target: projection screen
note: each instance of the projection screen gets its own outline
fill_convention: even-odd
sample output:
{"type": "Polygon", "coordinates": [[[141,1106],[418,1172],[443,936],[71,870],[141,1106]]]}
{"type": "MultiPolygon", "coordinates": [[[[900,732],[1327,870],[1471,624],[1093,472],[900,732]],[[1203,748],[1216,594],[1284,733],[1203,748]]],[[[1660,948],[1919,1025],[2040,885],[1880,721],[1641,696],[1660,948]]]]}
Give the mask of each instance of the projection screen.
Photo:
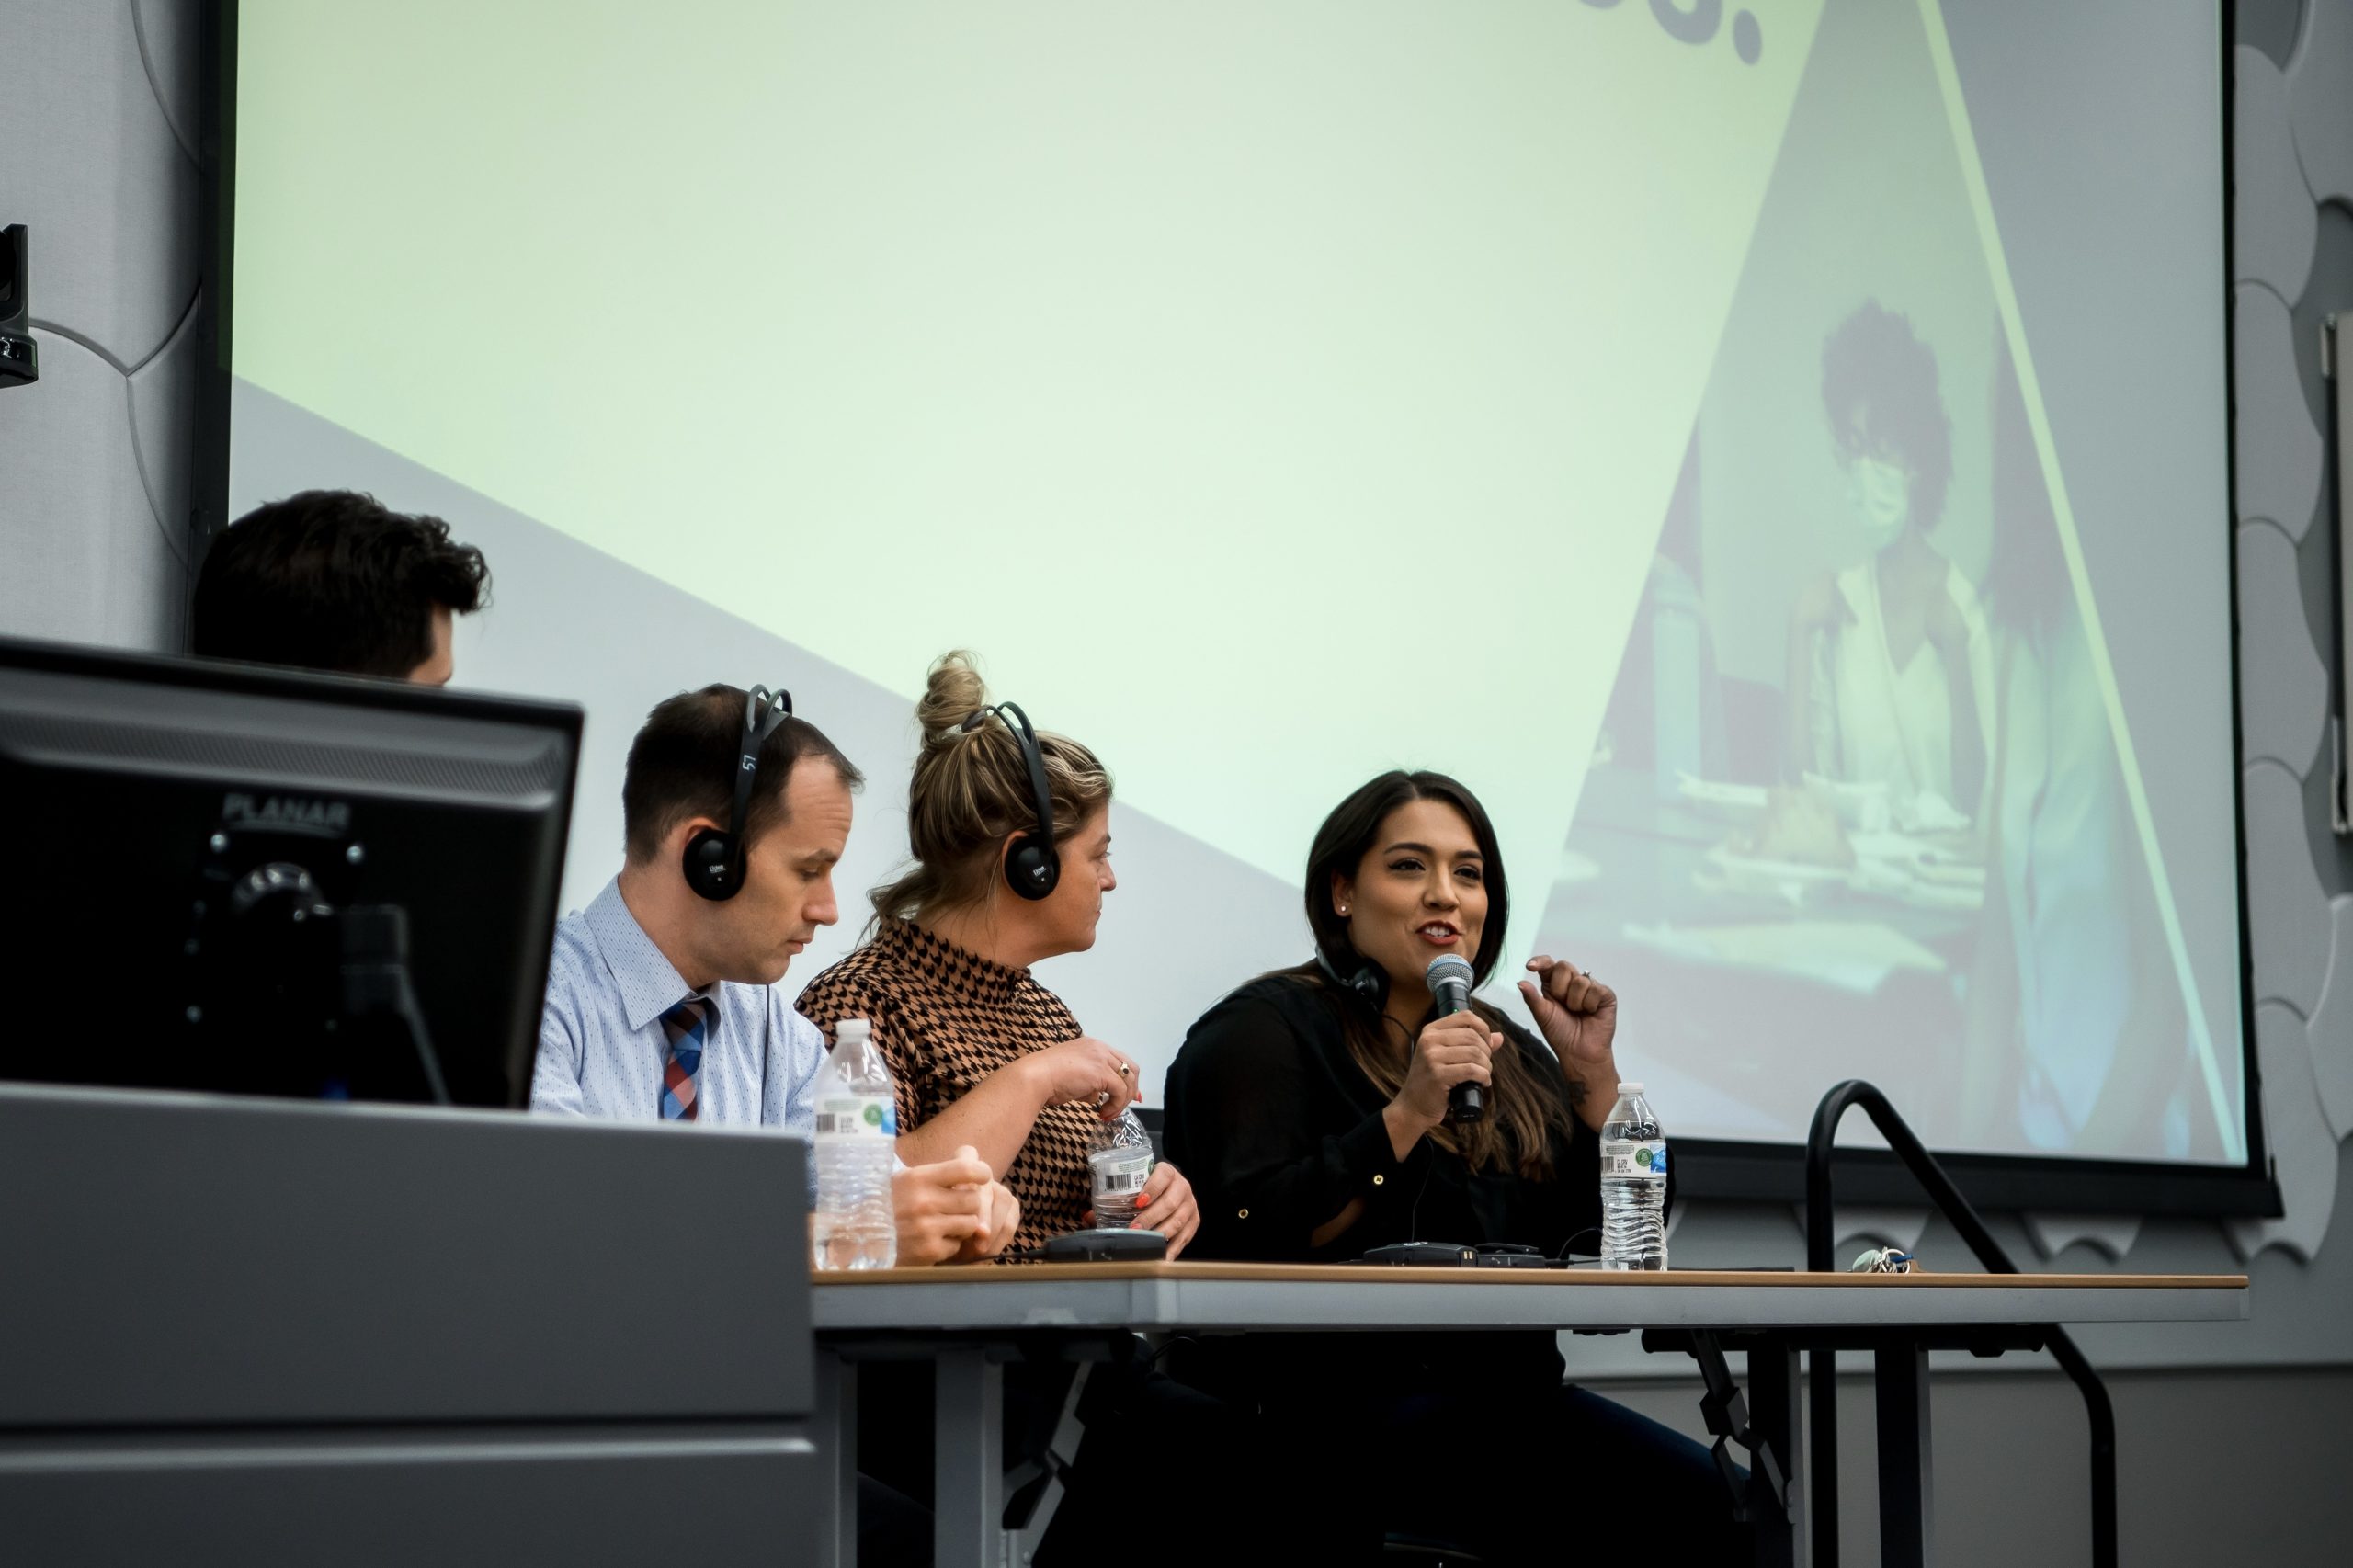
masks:
{"type": "Polygon", "coordinates": [[[1835,1080],[1875,1080],[1937,1149],[2088,1168],[2119,1161],[2224,1172],[2256,1160],[2245,1069],[2229,549],[2222,33],[2215,6],[2181,0],[1881,0],[1091,3],[623,4],[242,0],[236,59],[232,512],[312,485],[350,485],[447,519],[490,556],[495,601],[460,630],[460,683],[577,699],[592,715],[564,906],[583,905],[619,865],[620,757],[653,702],[709,680],[783,685],[870,774],[843,873],[844,915],[787,980],[801,983],[857,939],[869,888],[903,859],[912,699],[940,652],[976,650],[995,691],[1100,753],[1117,778],[1113,892],[1096,949],[1042,968],[1088,1028],[1162,1072],[1198,1012],[1247,977],[1307,957],[1301,870],[1316,823],[1355,784],[1390,766],[1443,769],[1475,789],[1498,824],[1514,905],[1495,994],[1539,951],[1589,966],[1624,996],[1619,1056],[1681,1140],[1787,1146],[1835,1080]]]}

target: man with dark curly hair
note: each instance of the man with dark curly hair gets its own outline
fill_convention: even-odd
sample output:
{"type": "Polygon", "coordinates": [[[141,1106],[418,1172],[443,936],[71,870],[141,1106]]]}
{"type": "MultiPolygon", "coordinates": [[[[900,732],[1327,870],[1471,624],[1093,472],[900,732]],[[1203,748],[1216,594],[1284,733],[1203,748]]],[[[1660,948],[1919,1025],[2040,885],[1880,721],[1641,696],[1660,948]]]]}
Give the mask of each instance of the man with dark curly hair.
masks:
{"type": "Polygon", "coordinates": [[[1952,470],[1950,427],[1939,389],[1937,359],[1905,317],[1870,300],[1835,328],[1823,350],[1822,395],[1836,454],[1847,478],[1847,499],[1859,563],[1820,575],[1802,592],[1790,619],[1787,743],[1792,776],[1815,774],[1884,790],[1891,812],[1903,825],[1926,829],[1955,826],[1976,814],[1991,746],[1989,635],[1974,588],[1927,538],[1942,515],[1952,470]]]}
{"type": "Polygon", "coordinates": [[[452,678],[452,619],[486,604],[490,573],[479,549],[452,540],[446,521],[392,512],[369,496],[349,491],[309,491],[256,508],[216,538],[199,571],[193,604],[192,651],[196,655],[442,686],[452,678]]]}

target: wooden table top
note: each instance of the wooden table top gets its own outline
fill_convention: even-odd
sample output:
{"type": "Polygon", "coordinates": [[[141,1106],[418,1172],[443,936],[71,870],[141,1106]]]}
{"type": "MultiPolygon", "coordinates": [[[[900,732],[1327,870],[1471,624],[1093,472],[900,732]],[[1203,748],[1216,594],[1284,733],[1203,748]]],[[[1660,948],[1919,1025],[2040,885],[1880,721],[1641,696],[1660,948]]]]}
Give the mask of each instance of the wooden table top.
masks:
{"type": "Polygon", "coordinates": [[[2245,1275],[2177,1275],[1944,1272],[1922,1271],[1900,1274],[1769,1270],[1605,1270],[1596,1267],[1535,1268],[1267,1264],[1183,1260],[1134,1263],[1051,1263],[954,1266],[847,1271],[812,1271],[817,1289],[903,1285],[1033,1285],[1060,1281],[1212,1281],[1374,1285],[1438,1284],[1472,1287],[1588,1286],[1599,1289],[1735,1287],[1763,1289],[1801,1287],[1898,1290],[1921,1287],[2100,1290],[2245,1290],[2245,1275]]]}

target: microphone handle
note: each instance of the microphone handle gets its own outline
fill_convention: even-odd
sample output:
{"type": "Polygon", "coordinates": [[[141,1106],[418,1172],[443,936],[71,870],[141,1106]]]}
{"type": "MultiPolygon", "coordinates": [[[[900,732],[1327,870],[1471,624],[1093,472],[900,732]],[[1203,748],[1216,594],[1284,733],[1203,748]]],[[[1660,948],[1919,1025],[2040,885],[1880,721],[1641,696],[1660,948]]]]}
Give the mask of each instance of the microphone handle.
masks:
{"type": "MultiPolygon", "coordinates": [[[[1456,1085],[1449,1090],[1448,1120],[1458,1125],[1475,1123],[1485,1119],[1484,1098],[1482,1087],[1475,1083],[1464,1082],[1456,1085]]],[[[1438,1012],[1446,1017],[1468,1011],[1470,1003],[1467,966],[1458,966],[1457,973],[1438,982],[1434,988],[1438,1012]]]]}
{"type": "Polygon", "coordinates": [[[1484,1099],[1482,1085],[1467,1081],[1453,1085],[1449,1092],[1449,1120],[1456,1124],[1477,1123],[1484,1119],[1484,1099]]]}

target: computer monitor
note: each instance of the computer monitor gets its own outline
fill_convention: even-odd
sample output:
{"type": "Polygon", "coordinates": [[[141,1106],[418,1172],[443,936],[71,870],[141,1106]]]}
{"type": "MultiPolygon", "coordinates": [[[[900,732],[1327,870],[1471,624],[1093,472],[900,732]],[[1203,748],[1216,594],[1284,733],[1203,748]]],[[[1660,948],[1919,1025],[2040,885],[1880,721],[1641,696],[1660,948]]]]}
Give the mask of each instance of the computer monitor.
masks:
{"type": "Polygon", "coordinates": [[[0,814],[14,934],[0,937],[0,1079],[517,1107],[527,1101],[583,725],[578,707],[245,665],[153,657],[0,638],[0,814]]]}

